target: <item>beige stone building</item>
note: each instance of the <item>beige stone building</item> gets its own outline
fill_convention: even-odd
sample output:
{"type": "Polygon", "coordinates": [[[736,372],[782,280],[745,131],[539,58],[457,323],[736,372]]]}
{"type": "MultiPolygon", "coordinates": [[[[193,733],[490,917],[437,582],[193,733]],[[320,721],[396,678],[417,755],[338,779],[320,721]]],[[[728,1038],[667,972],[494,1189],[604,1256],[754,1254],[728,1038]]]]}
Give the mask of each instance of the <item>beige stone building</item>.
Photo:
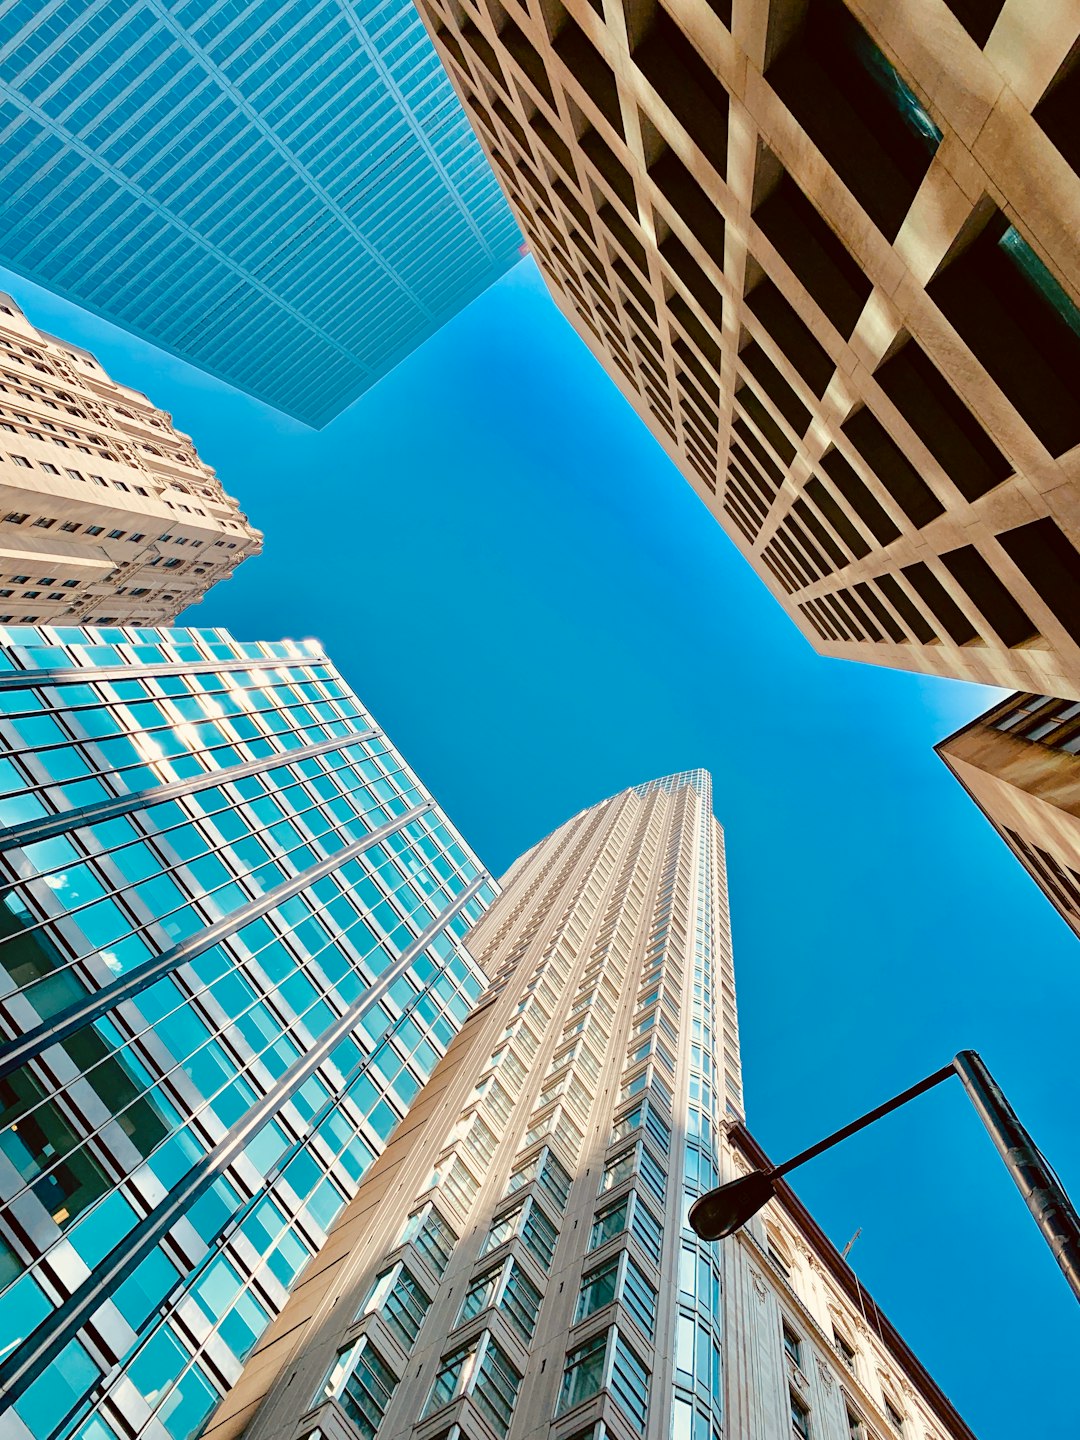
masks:
{"type": "Polygon", "coordinates": [[[1080,145],[1077,5],[1059,0],[634,0],[418,0],[444,60],[561,308],[776,597],[821,653],[1080,699],[1080,145]]]}
{"type": "Polygon", "coordinates": [[[112,381],[89,352],[35,329],[11,297],[0,293],[0,624],[166,625],[261,547],[262,537],[196,452],[191,440],[141,393],[112,381]]]}
{"type": "Polygon", "coordinates": [[[579,814],[520,859],[467,941],[491,983],[214,1417],[202,1433],[211,1440],[546,1440],[969,1440],[970,1432],[787,1187],[745,1231],[720,1247],[700,1241],[686,1225],[688,1203],[713,1185],[766,1162],[744,1125],[722,832],[712,816],[708,776],[698,770],[634,788],[579,814]]]}
{"type": "Polygon", "coordinates": [[[1015,694],[939,744],[937,752],[1073,930],[1080,936],[1080,704],[1043,695],[1015,694]]]}

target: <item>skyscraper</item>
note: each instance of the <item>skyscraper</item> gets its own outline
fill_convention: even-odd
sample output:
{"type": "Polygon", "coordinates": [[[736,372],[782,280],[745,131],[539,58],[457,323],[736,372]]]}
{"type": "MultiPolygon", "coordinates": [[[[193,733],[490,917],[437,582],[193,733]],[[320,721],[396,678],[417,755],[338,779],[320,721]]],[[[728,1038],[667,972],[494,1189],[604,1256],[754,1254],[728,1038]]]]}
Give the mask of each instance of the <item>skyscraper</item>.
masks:
{"type": "Polygon", "coordinates": [[[11,297],[0,292],[0,624],[150,624],[169,623],[261,547],[261,536],[195,450],[192,441],[142,394],[109,378],[91,353],[35,329],[11,297]]]}
{"type": "Polygon", "coordinates": [[[1022,0],[921,0],[873,7],[853,0],[650,0],[631,6],[588,0],[508,1],[466,10],[450,0],[420,0],[420,7],[559,306],[786,610],[821,653],[1080,699],[1080,309],[1080,154],[1075,120],[1080,91],[1075,10],[1043,6],[1036,24],[1022,0]]]}
{"type": "Polygon", "coordinates": [[[240,643],[221,630],[0,629],[0,826],[0,1101],[0,1429],[7,1440],[115,1440],[191,1436],[240,1372],[245,1359],[487,983],[462,940],[496,892],[474,857],[314,642],[240,643]]]}
{"type": "Polygon", "coordinates": [[[938,754],[1074,931],[1080,936],[1080,704],[1042,695],[1016,693],[937,745],[938,754]]]}
{"type": "Polygon", "coordinates": [[[723,1249],[698,1240],[685,1222],[689,1202],[714,1185],[764,1162],[743,1121],[738,1033],[721,830],[712,816],[708,775],[697,770],[636,787],[577,815],[515,863],[468,943],[493,980],[219,1411],[204,1430],[207,1440],[435,1440],[518,1440],[530,1435],[595,1440],[887,1440],[971,1440],[970,1433],[789,1190],[723,1249]]]}
{"type": "Polygon", "coordinates": [[[107,0],[52,6],[40,0],[5,4],[0,54],[0,262],[311,425],[323,425],[510,267],[518,257],[521,235],[409,0],[260,0],[163,6],[139,0],[119,11],[107,0]]]}

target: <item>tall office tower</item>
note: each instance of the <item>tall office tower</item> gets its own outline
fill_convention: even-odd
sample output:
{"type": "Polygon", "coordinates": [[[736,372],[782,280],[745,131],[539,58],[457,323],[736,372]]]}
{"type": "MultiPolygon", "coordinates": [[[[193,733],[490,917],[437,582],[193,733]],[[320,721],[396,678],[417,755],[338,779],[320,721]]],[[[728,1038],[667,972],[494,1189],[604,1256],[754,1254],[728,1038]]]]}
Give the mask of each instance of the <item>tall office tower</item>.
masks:
{"type": "Polygon", "coordinates": [[[0,292],[0,613],[0,624],[107,624],[150,625],[170,622],[261,547],[261,536],[196,452],[190,437],[175,429],[169,416],[136,391],[109,379],[91,353],[35,329],[11,297],[0,292]]]}
{"type": "Polygon", "coordinates": [[[461,940],[495,894],[493,886],[447,820],[313,641],[243,644],[220,630],[0,629],[0,769],[0,884],[0,1101],[0,1431],[7,1440],[178,1440],[197,1432],[290,1290],[488,981],[461,940]]]}
{"type": "Polygon", "coordinates": [[[1028,0],[920,0],[872,5],[863,0],[607,0],[491,0],[464,8],[454,0],[418,0],[558,304],[792,618],[822,653],[1080,699],[1080,135],[1076,8],[1051,0],[1034,19],[1028,0]]]}
{"type": "Polygon", "coordinates": [[[936,751],[1069,924],[1080,936],[1080,703],[1064,701],[1043,695],[1015,694],[937,745],[936,751]]]}
{"type": "Polygon", "coordinates": [[[110,0],[83,0],[57,8],[40,0],[3,0],[0,48],[0,262],[311,425],[324,425],[512,265],[522,237],[409,0],[238,0],[226,7],[204,0],[181,6],[138,0],[117,13],[110,0]]]}
{"type": "Polygon", "coordinates": [[[724,1249],[698,1241],[684,1220],[692,1198],[762,1160],[742,1123],[740,1061],[721,831],[711,813],[709,777],[698,770],[633,788],[576,816],[518,861],[468,943],[493,981],[204,1434],[216,1440],[517,1440],[528,1436],[598,1440],[858,1440],[970,1438],[969,1433],[789,1192],[724,1249]]]}

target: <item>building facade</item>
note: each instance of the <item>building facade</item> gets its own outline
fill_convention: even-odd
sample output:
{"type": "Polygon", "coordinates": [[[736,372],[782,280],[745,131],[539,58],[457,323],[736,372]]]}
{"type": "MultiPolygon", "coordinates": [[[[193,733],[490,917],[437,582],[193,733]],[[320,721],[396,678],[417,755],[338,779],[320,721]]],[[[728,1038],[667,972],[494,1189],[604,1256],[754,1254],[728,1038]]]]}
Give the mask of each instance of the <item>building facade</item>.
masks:
{"type": "Polygon", "coordinates": [[[117,13],[108,0],[54,6],[35,0],[6,3],[0,50],[0,262],[310,425],[324,425],[517,260],[521,235],[409,0],[243,0],[226,8],[209,1],[177,8],[139,0],[117,13]]]}
{"type": "Polygon", "coordinates": [[[420,7],[559,306],[779,601],[821,653],[1080,699],[1080,164],[1075,117],[1080,91],[1075,7],[1053,0],[1032,20],[1030,0],[902,0],[647,0],[633,5],[595,0],[420,0],[420,7]]]}
{"type": "Polygon", "coordinates": [[[240,643],[221,630],[0,628],[0,885],[0,1101],[0,1430],[7,1440],[176,1440],[196,1434],[285,1298],[488,982],[462,940],[496,892],[478,862],[314,642],[240,643]]]}
{"type": "Polygon", "coordinates": [[[939,755],[1073,930],[1080,936],[1080,703],[1035,694],[1015,694],[937,745],[939,755]]]}
{"type": "Polygon", "coordinates": [[[576,816],[517,862],[468,942],[493,981],[217,1413],[203,1431],[208,1440],[580,1440],[925,1440],[970,1440],[969,1432],[856,1283],[850,1270],[786,1189],[737,1241],[718,1247],[698,1240],[685,1221],[689,1204],[710,1187],[764,1161],[743,1124],[739,1049],[722,834],[711,812],[709,777],[696,770],[631,789],[576,816]]]}
{"type": "Polygon", "coordinates": [[[171,418],[138,392],[111,380],[89,352],[35,329],[11,297],[0,292],[0,624],[168,624],[262,546],[262,538],[171,418]]]}

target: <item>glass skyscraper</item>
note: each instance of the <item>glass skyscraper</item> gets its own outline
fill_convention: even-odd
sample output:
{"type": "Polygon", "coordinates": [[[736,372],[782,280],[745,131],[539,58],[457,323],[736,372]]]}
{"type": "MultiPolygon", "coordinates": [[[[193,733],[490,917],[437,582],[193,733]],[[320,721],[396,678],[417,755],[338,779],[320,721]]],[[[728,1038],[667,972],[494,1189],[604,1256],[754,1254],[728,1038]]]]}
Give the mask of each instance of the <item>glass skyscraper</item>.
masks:
{"type": "Polygon", "coordinates": [[[521,235],[411,0],[244,0],[166,5],[108,0],[4,0],[0,5],[0,262],[312,425],[323,425],[515,263],[521,235]]]}
{"type": "Polygon", "coordinates": [[[0,628],[0,1033],[0,1385],[0,1430],[7,1440],[184,1440],[198,1431],[309,1261],[488,982],[462,941],[496,893],[477,861],[314,642],[240,643],[221,630],[0,628]]]}
{"type": "Polygon", "coordinates": [[[722,832],[712,814],[709,775],[693,770],[630,789],[575,816],[518,861],[467,942],[493,981],[307,1272],[302,1286],[259,1345],[240,1380],[202,1432],[209,1440],[745,1440],[973,1440],[969,1431],[787,1186],[739,1236],[719,1246],[700,1241],[686,1223],[689,1204],[712,1186],[768,1163],[745,1128],[722,832]]]}

